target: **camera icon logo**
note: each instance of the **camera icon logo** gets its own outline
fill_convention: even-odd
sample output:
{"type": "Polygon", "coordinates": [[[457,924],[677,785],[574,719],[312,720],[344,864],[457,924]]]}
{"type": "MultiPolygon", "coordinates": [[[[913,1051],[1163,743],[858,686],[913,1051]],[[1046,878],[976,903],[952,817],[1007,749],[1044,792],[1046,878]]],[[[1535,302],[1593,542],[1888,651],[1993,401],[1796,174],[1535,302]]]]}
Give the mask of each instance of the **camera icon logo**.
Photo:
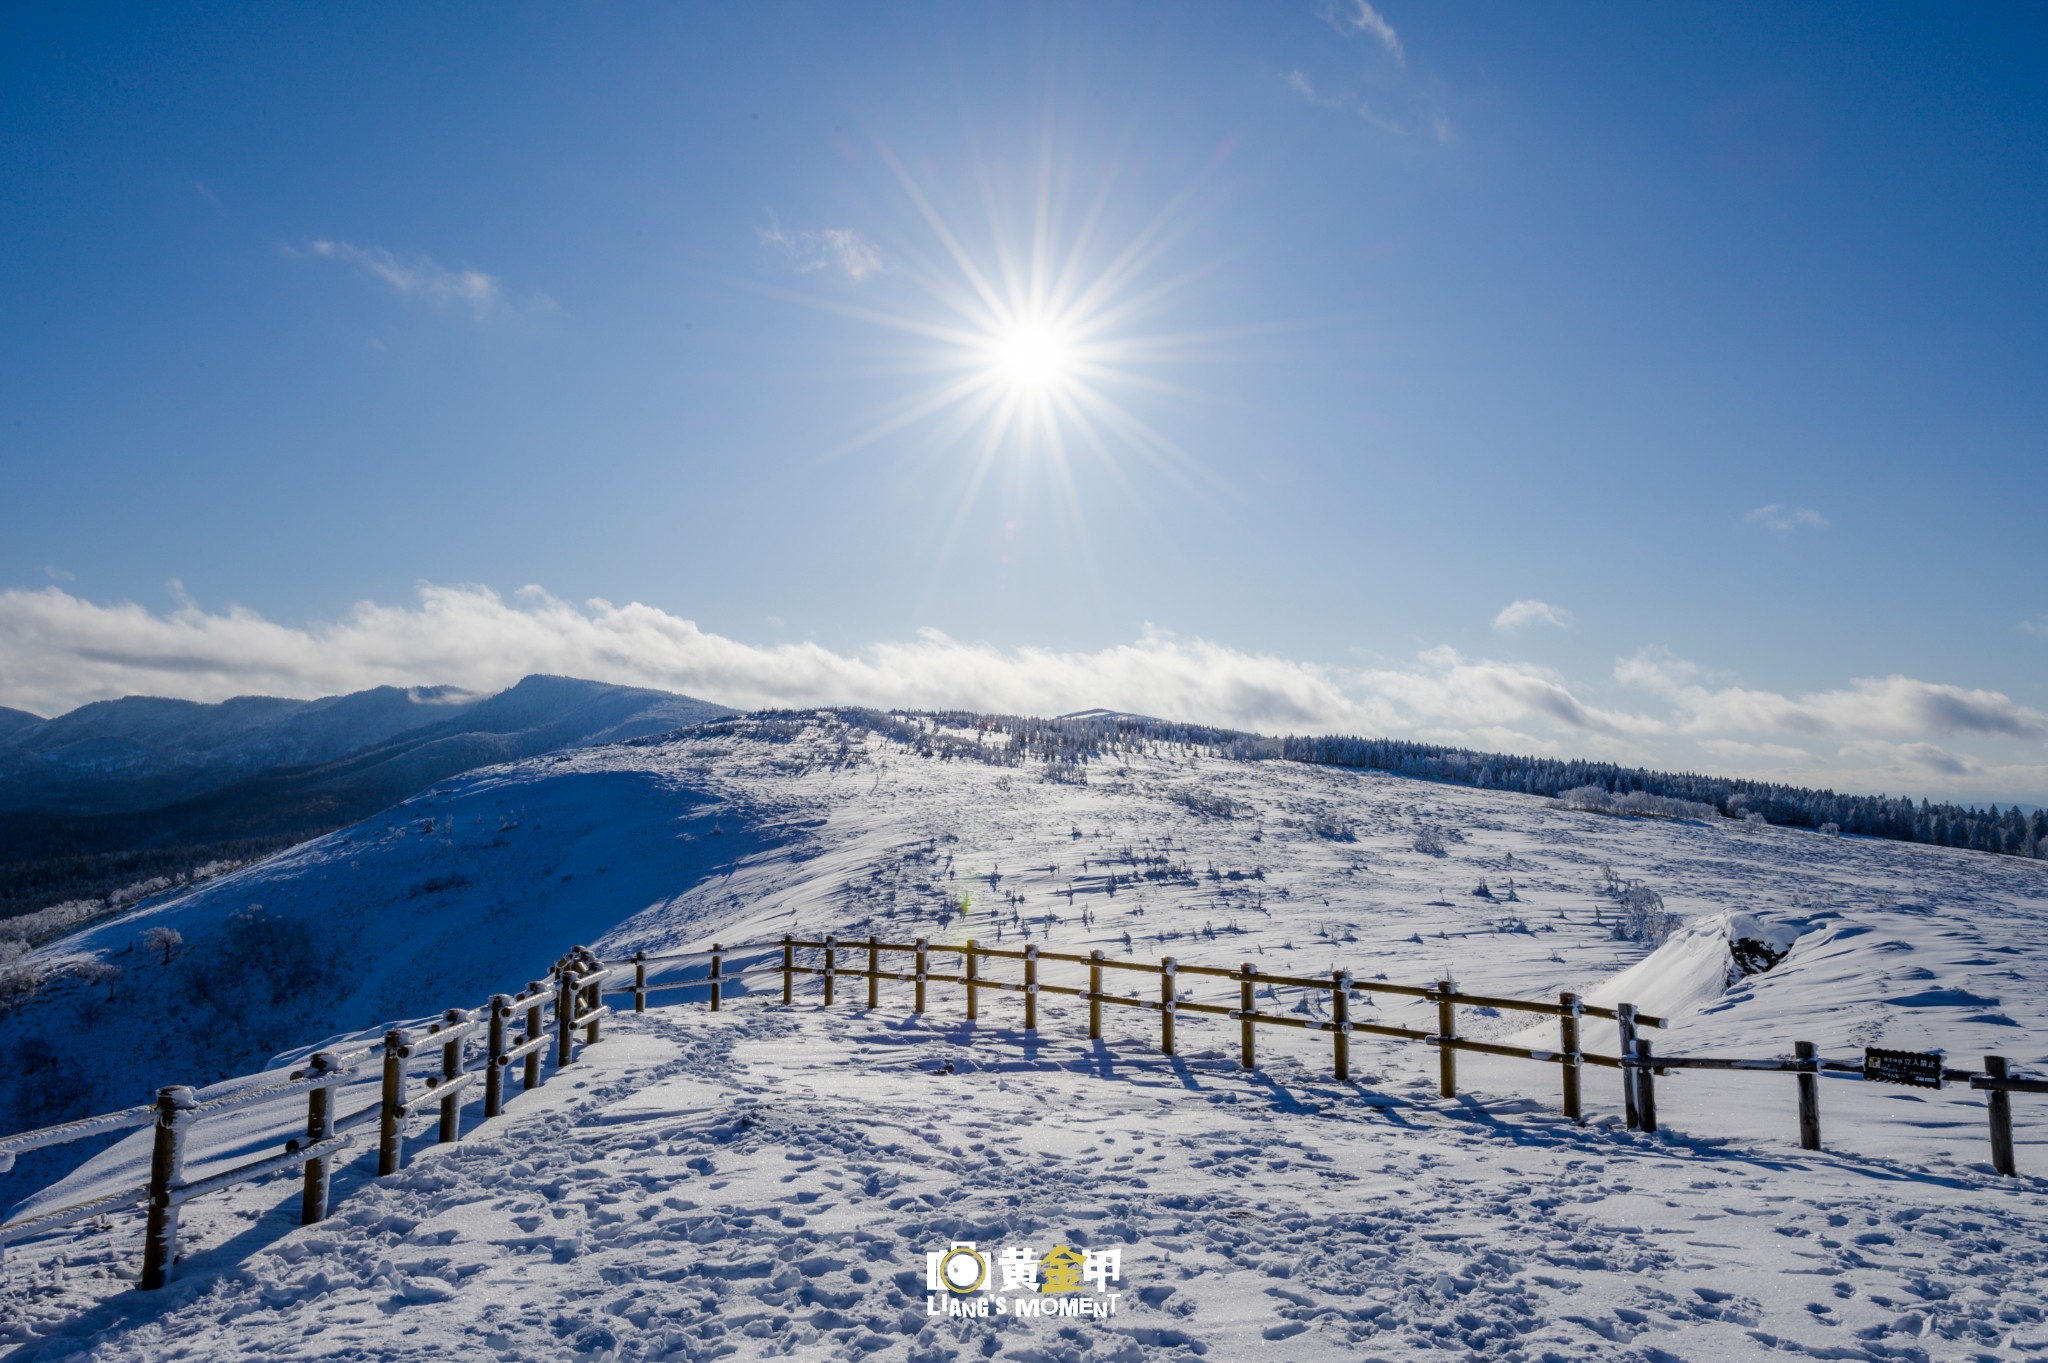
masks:
{"type": "Polygon", "coordinates": [[[969,1296],[988,1288],[991,1270],[989,1258],[978,1250],[974,1242],[953,1241],[945,1251],[934,1251],[927,1254],[927,1286],[933,1289],[942,1288],[956,1296],[969,1296]]]}

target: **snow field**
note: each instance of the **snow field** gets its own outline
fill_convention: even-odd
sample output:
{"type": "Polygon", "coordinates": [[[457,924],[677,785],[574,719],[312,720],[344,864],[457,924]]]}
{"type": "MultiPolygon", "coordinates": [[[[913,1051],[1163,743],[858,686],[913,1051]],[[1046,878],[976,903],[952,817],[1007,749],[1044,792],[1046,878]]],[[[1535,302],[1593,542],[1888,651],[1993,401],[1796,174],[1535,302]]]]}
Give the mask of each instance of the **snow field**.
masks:
{"type": "MultiPolygon", "coordinates": [[[[1014,995],[986,994],[980,1028],[965,1026],[958,986],[933,986],[929,1015],[909,1018],[909,985],[888,983],[872,1017],[850,979],[832,1016],[772,1004],[773,980],[714,1017],[695,1002],[616,1022],[583,1063],[456,1147],[426,1150],[395,1179],[338,1178],[335,1219],[300,1231],[287,1187],[250,1188],[188,1206],[185,1279],[155,1300],[129,1291],[141,1218],[15,1250],[0,1280],[20,1357],[664,1357],[1393,1358],[1435,1352],[1506,1358],[2000,1358],[2048,1352],[2041,1293],[2048,1103],[2016,1098],[2022,1179],[1992,1177],[1979,1097],[1823,1081],[1824,1153],[1798,1151],[1790,1076],[1677,1074],[1659,1082],[1660,1135],[1618,1131],[1619,1076],[1586,1071],[1587,1128],[1562,1122],[1555,1066],[1460,1055],[1461,1098],[1437,1098],[1433,1049],[1355,1036],[1351,1084],[1330,1080],[1328,1036],[1262,1028],[1256,1075],[1237,1071],[1235,1023],[1183,1015],[1176,1059],[1157,1055],[1157,1015],[1106,1008],[1103,1047],[1086,1042],[1085,1003],[1042,996],[1038,1041],[1023,1039],[1014,995]],[[1123,1246],[1127,1301],[1108,1321],[934,1321],[924,1315],[923,1255],[952,1241],[1123,1246]]],[[[1423,983],[1451,974],[1469,991],[1548,1000],[1565,988],[1675,1016],[1659,1053],[1770,1056],[1803,1038],[1844,1059],[1871,1045],[2009,1056],[2027,1074],[2048,1062],[2048,878],[2036,864],[1902,844],[1579,814],[1540,799],[1280,763],[1235,763],[1159,744],[1093,764],[1085,787],[973,761],[936,761],[832,720],[541,759],[449,782],[399,810],[169,906],[191,940],[246,896],[320,917],[332,902],[355,939],[389,942],[362,989],[301,1019],[298,1040],[512,989],[579,936],[608,958],[796,933],[1049,948],[1423,983]],[[1694,919],[1748,913],[1794,938],[1781,965],[1728,986],[1712,932],[1686,934],[1657,956],[1612,936],[1607,867],[1694,919]]],[[[115,1006],[95,1023],[112,1089],[206,1077],[192,1052],[106,1047],[159,1021],[115,1006]]],[[[136,1170],[134,1137],[35,1200],[49,1206],[136,1170]]],[[[1353,1019],[1430,1026],[1433,1006],[1385,996],[1353,1019]]],[[[1529,1016],[1462,1010],[1461,1031],[1490,1039],[1529,1031],[1529,1016]]],[[[1235,984],[1185,979],[1192,997],[1234,1003],[1235,984]]],[[[1278,990],[1269,1004],[1320,1017],[1318,996],[1278,990]]],[[[1613,1051],[1612,1024],[1587,1022],[1587,1049],[1613,1051]]],[[[1156,996],[1156,977],[1127,975],[1111,985],[1156,996]]]]}
{"type": "Polygon", "coordinates": [[[1224,1045],[1161,1058],[1136,1035],[1087,1040],[841,1008],[831,1014],[754,999],[719,1014],[683,1006],[623,1020],[576,1065],[452,1147],[420,1147],[407,1171],[379,1183],[352,1165],[329,1223],[299,1229],[291,1179],[197,1203],[179,1280],[159,1295],[120,1290],[140,1241],[133,1218],[78,1242],[33,1245],[6,1272],[14,1359],[557,1358],[1162,1359],[1172,1357],[1347,1359],[1443,1354],[1508,1359],[1999,1358],[2048,1350],[2038,1277],[2048,1264],[2047,1184],[1958,1169],[1941,1175],[1864,1158],[1625,1133],[1609,1121],[1574,1129],[1539,1099],[1437,1100],[1431,1079],[1379,1052],[1344,1086],[1287,1053],[1247,1076],[1224,1045]],[[1121,1309],[1104,1321],[952,1320],[927,1314],[923,1254],[964,1238],[978,1243],[1123,1247],[1121,1309]]]}

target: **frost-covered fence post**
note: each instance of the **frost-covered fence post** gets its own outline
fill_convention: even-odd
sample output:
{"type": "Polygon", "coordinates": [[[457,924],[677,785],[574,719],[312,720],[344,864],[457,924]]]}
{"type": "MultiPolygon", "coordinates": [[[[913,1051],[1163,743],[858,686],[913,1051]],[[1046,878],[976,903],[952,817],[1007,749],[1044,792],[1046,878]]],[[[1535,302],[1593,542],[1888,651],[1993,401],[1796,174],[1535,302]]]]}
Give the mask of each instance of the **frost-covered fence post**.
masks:
{"type": "MultiPolygon", "coordinates": [[[[593,979],[581,992],[587,1001],[588,1008],[584,1044],[591,1045],[599,1042],[601,1035],[602,980],[593,979]]],[[[593,955],[585,953],[584,969],[588,975],[597,975],[605,969],[604,963],[593,955]]]]}
{"type": "Polygon", "coordinates": [[[1565,1117],[1575,1122],[1582,1121],[1582,1057],[1580,1043],[1582,1001],[1578,994],[1571,992],[1560,993],[1560,1015],[1563,1104],[1565,1117]]]}
{"type": "Polygon", "coordinates": [[[1636,1080],[1636,1095],[1641,1131],[1652,1134],[1658,1131],[1654,1070],[1652,1064],[1652,1043],[1648,1038],[1638,1037],[1634,1042],[1634,1057],[1636,1064],[1632,1067],[1636,1080]]]}
{"type": "MultiPolygon", "coordinates": [[[[1986,1095],[1986,1106],[1992,1152],[1992,1163],[1996,1172],[2005,1176],[2017,1176],[2009,1092],[2002,1089],[1990,1089],[1986,1095]]],[[[2007,1079],[2009,1071],[2006,1058],[1998,1056],[1985,1056],[1985,1076],[1993,1081],[2007,1079]]]]}
{"type": "Polygon", "coordinates": [[[484,1117],[488,1119],[500,1115],[503,1109],[507,1043],[507,1022],[512,1010],[512,998],[501,993],[490,999],[485,1080],[484,1117]]]}
{"type": "Polygon", "coordinates": [[[410,1056],[410,1036],[405,1030],[391,1030],[386,1033],[383,1063],[378,1172],[380,1177],[396,1173],[402,1165],[408,1102],[406,1061],[410,1056]]]}
{"type": "Polygon", "coordinates": [[[1627,1063],[1635,1052],[1637,1007],[1630,1003],[1619,1003],[1616,1008],[1619,1039],[1618,1054],[1623,1062],[1621,1069],[1625,1122],[1627,1130],[1639,1130],[1641,1125],[1637,1094],[1637,1071],[1627,1063]]]}
{"type": "Polygon", "coordinates": [[[1819,1063],[1816,1044],[1798,1040],[1795,1044],[1795,1058],[1807,1066],[1796,1074],[1800,1142],[1803,1149],[1817,1151],[1822,1148],[1818,1094],[1819,1063]]]}
{"type": "MultiPolygon", "coordinates": [[[[306,1161],[303,1172],[301,1223],[307,1225],[314,1224],[326,1218],[331,1184],[330,1160],[324,1156],[306,1161]]],[[[333,1137],[334,1088],[329,1084],[309,1089],[305,1146],[312,1146],[333,1137]]],[[[315,1076],[331,1073],[340,1067],[335,1055],[320,1051],[310,1058],[309,1074],[315,1076]]]]}
{"type": "Polygon", "coordinates": [[[824,939],[823,978],[823,1004],[829,1008],[834,1002],[835,995],[836,949],[836,937],[828,933],[824,939]]]}
{"type": "Polygon", "coordinates": [[[1453,980],[1445,979],[1437,983],[1440,1096],[1450,1098],[1457,1096],[1456,1053],[1453,1043],[1456,1037],[1455,997],[1456,989],[1453,980]]]}
{"type": "Polygon", "coordinates": [[[636,952],[633,958],[635,966],[634,1001],[634,1010],[636,1014],[644,1014],[646,1010],[646,988],[647,984],[646,963],[646,954],[644,949],[636,952]]]}
{"type": "Polygon", "coordinates": [[[978,1016],[978,982],[977,943],[973,938],[966,942],[964,975],[966,1000],[966,1016],[969,1021],[975,1021],[978,1016]]]}
{"type": "Polygon", "coordinates": [[[1038,949],[1036,945],[1027,945],[1024,950],[1024,994],[1025,1028],[1029,1033],[1037,1030],[1038,959],[1038,949]]]}
{"type": "Polygon", "coordinates": [[[578,992],[575,985],[575,976],[566,964],[559,972],[555,995],[557,1068],[565,1068],[573,1062],[574,1033],[573,1029],[577,1008],[578,992]]]}
{"type": "Polygon", "coordinates": [[[1089,1016],[1089,1035],[1091,1040],[1099,1040],[1101,1036],[1103,965],[1104,954],[1099,948],[1090,951],[1089,1016]]]}
{"type": "Polygon", "coordinates": [[[877,935],[871,933],[868,939],[867,972],[867,1007],[871,1012],[879,1007],[880,955],[877,935]]]}
{"type": "Polygon", "coordinates": [[[1241,962],[1240,973],[1241,1068],[1252,1071],[1255,1067],[1255,1022],[1253,1016],[1256,1005],[1253,975],[1255,974],[1253,962],[1241,962]]]}
{"type": "Polygon", "coordinates": [[[914,968],[914,1013],[923,1014],[926,1010],[927,996],[928,957],[927,953],[928,947],[927,938],[917,937],[914,946],[915,955],[914,968]]]}
{"type": "Polygon", "coordinates": [[[782,940],[782,948],[783,1004],[788,1005],[793,1003],[794,950],[793,938],[786,934],[782,940]]]}
{"type": "Polygon", "coordinates": [[[711,1011],[719,1011],[721,1004],[722,950],[719,943],[714,942],[712,946],[709,973],[710,988],[709,993],[709,1006],[711,1011]]]}
{"type": "Polygon", "coordinates": [[[1353,982],[1349,972],[1339,970],[1332,973],[1332,1017],[1334,1077],[1340,1081],[1349,1080],[1349,991],[1353,982]]]}
{"type": "Polygon", "coordinates": [[[1161,1019],[1161,1054],[1169,1056],[1175,1055],[1175,1007],[1177,991],[1176,963],[1172,957],[1163,957],[1161,961],[1160,1015],[1161,1019]]]}
{"type": "MultiPolygon", "coordinates": [[[[526,992],[529,1003],[526,1021],[526,1033],[521,1044],[533,1043],[543,1035],[545,1003],[545,981],[535,980],[528,983],[526,992]]],[[[522,1079],[522,1092],[538,1087],[542,1080],[542,1061],[540,1052],[537,1048],[525,1055],[522,1079]]]]}
{"type": "MultiPolygon", "coordinates": [[[[461,1094],[455,1083],[463,1074],[464,1035],[457,1034],[443,1046],[442,1087],[450,1090],[440,1101],[439,1141],[445,1143],[459,1140],[460,1124],[461,1094]]],[[[468,1014],[462,1009],[450,1009],[444,1015],[444,1029],[461,1028],[468,1020],[468,1014]]]]}
{"type": "Polygon", "coordinates": [[[175,1196],[183,1180],[184,1144],[196,1098],[193,1090],[182,1085],[159,1089],[149,1185],[144,1257],[140,1285],[145,1291],[163,1287],[175,1262],[179,1209],[175,1196]]]}

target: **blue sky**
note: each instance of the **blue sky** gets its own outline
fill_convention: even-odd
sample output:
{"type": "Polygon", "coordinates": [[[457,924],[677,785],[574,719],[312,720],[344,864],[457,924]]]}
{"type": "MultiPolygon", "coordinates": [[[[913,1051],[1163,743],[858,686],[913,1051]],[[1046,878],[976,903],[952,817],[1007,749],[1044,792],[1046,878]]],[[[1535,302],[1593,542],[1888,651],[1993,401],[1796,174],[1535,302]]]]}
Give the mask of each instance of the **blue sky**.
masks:
{"type": "Polygon", "coordinates": [[[1054,710],[1101,704],[1274,730],[1347,729],[1933,795],[2048,801],[2048,605],[2040,537],[2048,424],[2048,104],[2038,8],[1417,6],[1308,3],[1150,6],[60,8],[0,17],[0,452],[0,702],[48,714],[110,694],[316,693],[388,681],[494,686],[541,668],[668,686],[744,705],[839,700],[1054,710]]]}

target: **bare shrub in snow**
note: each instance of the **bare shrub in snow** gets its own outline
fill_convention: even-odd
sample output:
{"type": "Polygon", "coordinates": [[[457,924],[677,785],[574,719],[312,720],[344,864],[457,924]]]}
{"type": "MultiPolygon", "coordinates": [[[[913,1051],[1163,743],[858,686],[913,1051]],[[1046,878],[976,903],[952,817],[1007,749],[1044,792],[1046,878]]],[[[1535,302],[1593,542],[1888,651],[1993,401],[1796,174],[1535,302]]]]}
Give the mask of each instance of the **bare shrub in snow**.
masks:
{"type": "Polygon", "coordinates": [[[98,959],[81,962],[66,973],[88,985],[106,984],[108,990],[107,999],[113,1000],[115,986],[123,974],[122,969],[114,963],[98,959]]]}
{"type": "Polygon", "coordinates": [[[107,911],[109,906],[105,901],[94,899],[78,899],[66,901],[6,920],[5,930],[9,936],[24,938],[31,946],[54,940],[65,935],[76,927],[107,911]]]}
{"type": "Polygon", "coordinates": [[[1719,811],[1711,804],[1661,796],[1636,789],[1615,796],[1599,785],[1586,785],[1562,791],[1557,798],[1568,808],[1625,817],[1646,817],[1697,820],[1718,819],[1719,811]]]}
{"type": "Polygon", "coordinates": [[[1556,798],[1567,808],[1588,812],[1608,812],[1610,797],[1604,787],[1593,785],[1585,785],[1562,791],[1556,798]]]}
{"type": "Polygon", "coordinates": [[[1252,812],[1250,808],[1222,794],[1198,788],[1182,788],[1173,792],[1171,798],[1192,812],[1202,816],[1224,819],[1232,819],[1243,816],[1252,812]]]}
{"type": "Polygon", "coordinates": [[[296,1014],[340,976],[336,964],[309,922],[270,911],[258,903],[228,918],[217,937],[183,956],[188,996],[244,1032],[260,1049],[275,1050],[291,1043],[296,1014]]]}
{"type": "Polygon", "coordinates": [[[1351,842],[1356,840],[1355,828],[1349,821],[1333,815],[1319,814],[1309,823],[1309,830],[1316,836],[1334,841],[1351,842]]]}
{"type": "Polygon", "coordinates": [[[40,988],[44,981],[44,973],[39,963],[17,958],[13,963],[0,968],[0,1014],[4,1014],[23,1004],[40,988]]]}
{"type": "Polygon", "coordinates": [[[13,1048],[11,1074],[13,1080],[11,1098],[11,1120],[24,1128],[46,1125],[80,1114],[68,1109],[74,1088],[65,1082],[59,1052],[44,1036],[32,1034],[21,1039],[13,1048]]]}
{"type": "Polygon", "coordinates": [[[1448,855],[1448,847],[1443,833],[1431,824],[1418,827],[1413,840],[1413,847],[1417,851],[1428,855],[1442,857],[1448,855]]]}
{"type": "Polygon", "coordinates": [[[1619,893],[1619,912],[1612,926],[1613,937],[1651,947],[1662,945],[1681,924],[1680,917],[1666,909],[1660,895],[1639,882],[1631,881],[1619,893]]]}

